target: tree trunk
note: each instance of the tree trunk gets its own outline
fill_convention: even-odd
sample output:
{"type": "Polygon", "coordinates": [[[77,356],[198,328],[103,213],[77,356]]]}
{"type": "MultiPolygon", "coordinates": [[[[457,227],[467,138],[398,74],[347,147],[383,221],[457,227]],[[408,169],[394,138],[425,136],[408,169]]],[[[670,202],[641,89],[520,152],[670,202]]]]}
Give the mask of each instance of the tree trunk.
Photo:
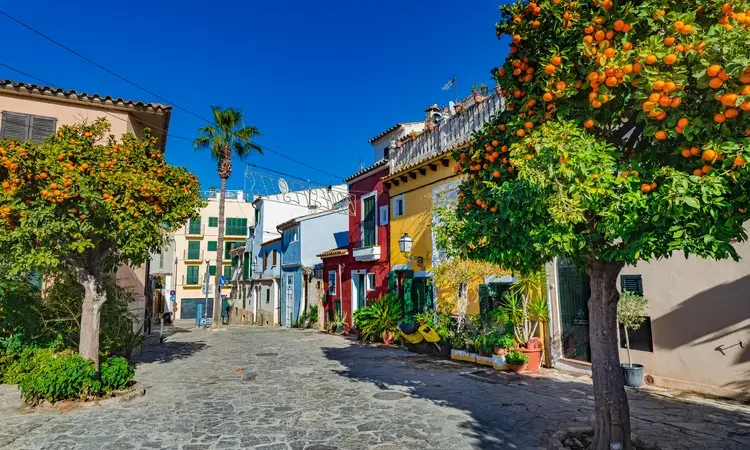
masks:
{"type": "Polygon", "coordinates": [[[632,450],[628,399],[624,387],[624,378],[620,364],[617,334],[617,304],[619,297],[616,285],[617,277],[623,266],[621,263],[603,262],[592,257],[588,264],[588,274],[590,278],[591,295],[589,299],[590,339],[593,384],[595,401],[595,435],[590,450],[632,450]]]}
{"type": "Polygon", "coordinates": [[[79,281],[84,288],[84,299],[82,309],[79,344],[79,354],[84,358],[92,360],[95,364],[97,372],[99,368],[99,344],[100,322],[100,315],[102,307],[106,300],[106,293],[104,292],[102,279],[93,275],[79,272],[79,281]]]}
{"type": "Polygon", "coordinates": [[[219,285],[219,279],[223,272],[224,243],[225,223],[225,199],[227,178],[221,178],[219,206],[218,221],[217,255],[216,262],[216,269],[214,289],[213,328],[217,328],[221,327],[221,311],[222,307],[221,300],[221,288],[219,285]]]}

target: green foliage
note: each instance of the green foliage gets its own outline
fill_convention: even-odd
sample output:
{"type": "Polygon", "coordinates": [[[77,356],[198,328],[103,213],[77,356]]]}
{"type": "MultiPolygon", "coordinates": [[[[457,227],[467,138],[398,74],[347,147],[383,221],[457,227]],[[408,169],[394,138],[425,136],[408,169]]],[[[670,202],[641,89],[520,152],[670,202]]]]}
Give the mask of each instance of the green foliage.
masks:
{"type": "Polygon", "coordinates": [[[511,350],[506,356],[506,363],[512,366],[521,366],[529,363],[530,359],[529,356],[517,350],[511,350]]]}
{"type": "Polygon", "coordinates": [[[516,341],[513,334],[511,330],[501,333],[496,331],[492,333],[492,338],[494,346],[501,349],[511,349],[515,347],[516,341]]]}
{"type": "Polygon", "coordinates": [[[308,317],[311,325],[317,323],[319,318],[319,309],[318,305],[311,305],[309,309],[309,315],[308,317]]]}
{"type": "Polygon", "coordinates": [[[622,324],[626,329],[633,330],[637,330],[645,320],[646,310],[648,301],[645,297],[632,292],[626,292],[621,292],[617,308],[617,314],[618,322],[622,324]]]}
{"type": "Polygon", "coordinates": [[[124,389],[129,386],[135,375],[133,366],[131,366],[125,358],[119,357],[114,357],[103,360],[100,365],[100,377],[102,388],[104,392],[110,392],[124,389]]]}
{"type": "Polygon", "coordinates": [[[199,137],[194,140],[194,148],[204,150],[210,150],[212,158],[218,161],[229,159],[229,165],[231,169],[231,157],[234,153],[239,157],[244,157],[254,152],[263,153],[262,148],[251,141],[261,133],[256,127],[244,125],[243,112],[234,108],[224,108],[211,106],[214,119],[214,123],[203,127],[199,130],[199,137]]]}
{"type": "Polygon", "coordinates": [[[2,382],[6,384],[19,384],[25,375],[31,372],[35,368],[41,364],[45,364],[54,352],[53,349],[43,349],[32,347],[25,347],[19,352],[8,352],[5,357],[5,362],[0,362],[0,366],[5,365],[2,375],[2,382]]]}
{"type": "Polygon", "coordinates": [[[356,310],[353,317],[355,326],[360,329],[362,340],[374,342],[375,340],[383,337],[384,333],[391,333],[394,337],[398,335],[399,331],[397,324],[404,319],[404,314],[400,299],[394,295],[390,294],[380,298],[368,306],[356,310]]]}

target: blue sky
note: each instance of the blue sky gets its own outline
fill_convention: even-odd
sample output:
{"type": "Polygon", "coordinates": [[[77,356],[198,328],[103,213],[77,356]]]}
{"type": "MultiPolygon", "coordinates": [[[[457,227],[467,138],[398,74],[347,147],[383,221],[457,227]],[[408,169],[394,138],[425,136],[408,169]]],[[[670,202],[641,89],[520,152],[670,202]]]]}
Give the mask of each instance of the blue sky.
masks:
{"type": "MultiPolygon", "coordinates": [[[[458,78],[461,95],[468,95],[471,84],[483,82],[491,87],[489,69],[500,64],[507,53],[507,42],[498,42],[493,34],[500,0],[482,0],[474,2],[400,0],[307,2],[287,0],[261,1],[132,0],[124,3],[81,0],[75,2],[43,1],[32,8],[22,2],[4,2],[0,9],[129,79],[203,117],[210,118],[209,105],[232,106],[242,109],[248,122],[261,130],[260,144],[343,178],[357,170],[360,159],[366,166],[373,160],[369,139],[397,122],[424,120],[424,108],[433,103],[443,104],[453,99],[454,92],[441,92],[441,87],[454,76],[458,78]]],[[[0,41],[5,42],[0,61],[63,88],[144,101],[160,100],[93,66],[0,15],[0,41]]],[[[189,141],[169,138],[166,159],[172,164],[185,166],[198,175],[204,188],[217,184],[216,167],[207,154],[194,152],[189,141]]],[[[251,156],[248,161],[324,184],[339,180],[267,152],[265,156],[251,156]]],[[[204,122],[174,108],[169,133],[193,139],[204,122]]],[[[228,187],[243,188],[243,168],[236,165],[228,187]]],[[[0,78],[36,82],[1,66],[0,78]]]]}

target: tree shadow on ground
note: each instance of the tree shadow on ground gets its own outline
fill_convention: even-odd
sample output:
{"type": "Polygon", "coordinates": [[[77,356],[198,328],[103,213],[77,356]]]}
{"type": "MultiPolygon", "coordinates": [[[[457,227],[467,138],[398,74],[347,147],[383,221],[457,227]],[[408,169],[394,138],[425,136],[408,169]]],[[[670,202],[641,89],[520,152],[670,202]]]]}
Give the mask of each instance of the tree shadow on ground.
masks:
{"type": "Polygon", "coordinates": [[[173,342],[168,340],[162,343],[155,342],[145,346],[142,353],[130,359],[133,364],[153,363],[164,363],[184,359],[192,356],[207,347],[206,343],[202,341],[192,342],[173,342]]]}
{"type": "MultiPolygon", "coordinates": [[[[575,379],[552,378],[550,372],[540,375],[520,375],[496,371],[472,364],[432,358],[403,351],[369,347],[353,343],[344,348],[323,348],[324,355],[330,360],[339,362],[344,368],[335,371],[337,375],[359,382],[372,383],[380,389],[401,391],[414,398],[425,399],[438,406],[465,411],[472,419],[459,423],[460,434],[473,438],[477,449],[538,448],[554,432],[563,428],[593,425],[593,391],[590,383],[575,379]]],[[[657,443],[661,449],[750,449],[750,408],[728,403],[725,409],[718,404],[689,403],[644,391],[629,390],[633,432],[643,439],[657,443]]],[[[404,409],[404,421],[408,424],[410,411],[404,409]]]]}

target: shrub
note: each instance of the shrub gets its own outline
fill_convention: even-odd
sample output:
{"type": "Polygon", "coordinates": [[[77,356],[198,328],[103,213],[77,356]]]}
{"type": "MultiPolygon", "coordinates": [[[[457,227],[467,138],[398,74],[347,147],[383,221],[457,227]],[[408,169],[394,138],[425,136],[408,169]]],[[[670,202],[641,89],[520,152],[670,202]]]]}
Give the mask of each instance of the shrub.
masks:
{"type": "Polygon", "coordinates": [[[119,357],[108,358],[101,362],[100,367],[100,379],[103,392],[110,392],[123,389],[127,387],[133,379],[135,374],[133,366],[130,365],[125,358],[119,357]]]}
{"type": "Polygon", "coordinates": [[[23,377],[19,384],[22,395],[27,403],[35,404],[42,400],[52,402],[71,399],[80,399],[93,395],[99,395],[101,391],[101,383],[97,378],[97,374],[93,361],[87,360],[76,354],[65,352],[39,358],[35,367],[23,377]]]}
{"type": "Polygon", "coordinates": [[[311,326],[317,323],[318,321],[318,317],[319,309],[318,305],[311,305],[309,309],[309,317],[310,324],[311,326]]]}
{"type": "Polygon", "coordinates": [[[506,361],[508,365],[515,366],[519,366],[524,365],[529,363],[530,359],[527,355],[517,350],[512,350],[514,351],[510,351],[506,357],[506,361]]]}
{"type": "Polygon", "coordinates": [[[403,311],[399,297],[392,295],[386,295],[366,307],[360,308],[355,312],[353,317],[355,325],[360,329],[362,339],[366,341],[373,341],[382,337],[384,333],[389,332],[396,337],[399,331],[397,325],[404,317],[403,311]]]}
{"type": "Polygon", "coordinates": [[[9,352],[4,356],[5,364],[4,370],[2,374],[2,382],[9,384],[20,384],[25,375],[33,371],[37,366],[46,362],[53,354],[53,349],[42,349],[30,347],[24,347],[21,351],[13,353],[9,352]]]}

